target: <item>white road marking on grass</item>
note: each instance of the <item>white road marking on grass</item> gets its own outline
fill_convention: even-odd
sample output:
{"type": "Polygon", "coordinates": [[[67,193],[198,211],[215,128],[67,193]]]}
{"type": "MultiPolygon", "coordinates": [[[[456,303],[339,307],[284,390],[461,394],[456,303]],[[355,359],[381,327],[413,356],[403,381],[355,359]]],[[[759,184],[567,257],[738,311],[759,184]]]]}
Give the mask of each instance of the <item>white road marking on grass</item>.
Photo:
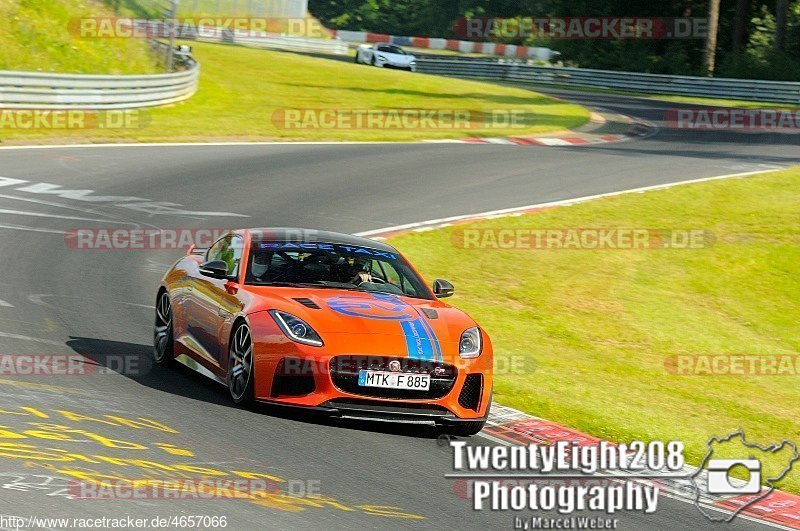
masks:
{"type": "Polygon", "coordinates": [[[509,216],[535,209],[559,206],[566,206],[602,198],[628,194],[667,189],[677,186],[731,178],[743,177],[775,171],[775,169],[767,169],[694,179],[611,192],[569,199],[554,201],[477,213],[440,218],[421,222],[410,223],[354,233],[356,236],[365,237],[378,236],[383,234],[407,230],[412,230],[434,226],[439,226],[443,224],[480,218],[509,216]]]}

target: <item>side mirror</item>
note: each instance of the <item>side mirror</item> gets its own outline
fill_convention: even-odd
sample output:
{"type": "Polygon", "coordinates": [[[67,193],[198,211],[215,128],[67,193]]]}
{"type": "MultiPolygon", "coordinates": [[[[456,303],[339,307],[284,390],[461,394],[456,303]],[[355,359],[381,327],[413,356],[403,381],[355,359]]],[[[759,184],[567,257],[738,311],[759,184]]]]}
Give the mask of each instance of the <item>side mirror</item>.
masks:
{"type": "Polygon", "coordinates": [[[199,273],[202,275],[217,279],[228,279],[228,266],[226,262],[219,260],[204,262],[199,269],[199,273]]]}
{"type": "Polygon", "coordinates": [[[436,279],[433,284],[433,292],[437,298],[443,298],[452,296],[454,293],[454,287],[449,281],[442,279],[436,279]]]}

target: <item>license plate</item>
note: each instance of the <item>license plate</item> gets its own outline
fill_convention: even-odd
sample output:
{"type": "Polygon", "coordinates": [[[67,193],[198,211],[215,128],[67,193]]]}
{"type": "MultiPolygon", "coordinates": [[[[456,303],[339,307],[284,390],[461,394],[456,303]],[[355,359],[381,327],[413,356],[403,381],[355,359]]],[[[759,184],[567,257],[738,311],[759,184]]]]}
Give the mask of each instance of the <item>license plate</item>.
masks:
{"type": "Polygon", "coordinates": [[[391,372],[366,370],[359,370],[358,386],[367,387],[375,387],[396,389],[419,390],[427,391],[430,387],[430,375],[426,374],[411,374],[391,372]]]}

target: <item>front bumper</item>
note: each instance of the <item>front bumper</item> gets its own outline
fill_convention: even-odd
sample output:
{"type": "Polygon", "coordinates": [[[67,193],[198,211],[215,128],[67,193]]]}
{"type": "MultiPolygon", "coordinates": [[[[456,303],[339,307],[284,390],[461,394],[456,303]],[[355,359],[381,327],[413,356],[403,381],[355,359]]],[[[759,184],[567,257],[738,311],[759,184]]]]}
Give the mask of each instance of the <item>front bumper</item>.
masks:
{"type": "Polygon", "coordinates": [[[491,404],[488,404],[484,415],[479,418],[460,418],[443,408],[419,407],[410,407],[406,404],[402,405],[387,405],[383,402],[368,400],[361,400],[333,399],[316,406],[302,406],[283,401],[267,400],[258,400],[262,403],[275,406],[292,408],[324,415],[344,420],[351,420],[381,422],[396,424],[408,424],[420,426],[451,427],[478,421],[485,421],[488,417],[491,404]]]}
{"type": "Polygon", "coordinates": [[[399,69],[411,71],[415,71],[417,65],[413,65],[406,63],[399,63],[390,61],[380,62],[376,62],[378,66],[382,66],[385,68],[395,69],[399,69]]]}
{"type": "Polygon", "coordinates": [[[255,345],[255,396],[258,401],[306,408],[341,417],[421,424],[449,425],[484,420],[488,415],[493,384],[493,364],[491,342],[486,338],[483,353],[478,358],[466,360],[445,355],[445,361],[423,361],[390,354],[399,351],[390,345],[383,346],[377,338],[354,341],[349,334],[328,334],[325,347],[311,347],[290,341],[277,330],[262,329],[273,326],[266,319],[251,324],[255,345]],[[356,386],[354,381],[360,369],[384,370],[391,360],[401,361],[402,372],[431,374],[431,392],[384,390],[356,386]],[[343,360],[356,360],[351,364],[339,362],[343,360]]]}

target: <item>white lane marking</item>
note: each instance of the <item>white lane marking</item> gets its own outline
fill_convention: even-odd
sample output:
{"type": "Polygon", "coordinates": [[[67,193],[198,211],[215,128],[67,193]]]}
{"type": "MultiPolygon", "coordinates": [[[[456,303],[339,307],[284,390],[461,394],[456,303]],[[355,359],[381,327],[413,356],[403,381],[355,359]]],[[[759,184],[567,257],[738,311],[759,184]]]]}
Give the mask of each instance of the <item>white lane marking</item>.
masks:
{"type": "Polygon", "coordinates": [[[182,143],[178,142],[174,143],[117,143],[43,145],[9,146],[0,146],[0,150],[20,150],[43,149],[84,148],[129,147],[189,147],[228,146],[279,146],[302,145],[377,145],[389,144],[402,145],[421,144],[417,141],[407,141],[403,142],[391,141],[321,141],[317,142],[309,141],[296,142],[288,141],[281,141],[277,142],[214,142],[204,143],[200,142],[192,143],[182,143]]]}
{"type": "Polygon", "coordinates": [[[6,307],[13,308],[13,305],[3,300],[0,300],[0,307],[6,307]]]}
{"type": "Polygon", "coordinates": [[[760,170],[700,178],[669,183],[636,188],[568,199],[541,203],[471,214],[461,215],[393,226],[356,233],[354,235],[364,237],[377,236],[383,234],[406,230],[411,230],[429,227],[433,225],[437,225],[476,218],[483,218],[492,216],[499,217],[521,213],[528,210],[559,206],[566,206],[602,198],[628,194],[667,189],[677,186],[731,178],[743,177],[775,171],[782,168],[778,167],[772,169],[760,170]]]}
{"type": "MultiPolygon", "coordinates": [[[[53,294],[30,294],[27,298],[31,303],[52,308],[56,308],[56,306],[44,301],[44,298],[75,299],[85,300],[85,297],[64,296],[60,296],[53,294]]],[[[107,300],[103,302],[139,307],[149,309],[155,309],[154,305],[135,303],[113,300],[107,300]]]]}
{"type": "Polygon", "coordinates": [[[0,337],[19,340],[36,342],[63,347],[65,342],[62,342],[51,340],[22,335],[0,332],[0,337]]]}
{"type": "Polygon", "coordinates": [[[35,212],[6,209],[0,209],[0,214],[5,214],[27,216],[52,218],[68,220],[87,221],[121,224],[130,224],[123,221],[111,221],[106,219],[90,218],[74,216],[70,216],[51,214],[35,212]]]}
{"type": "MultiPolygon", "coordinates": [[[[125,208],[146,213],[152,216],[157,214],[191,216],[197,217],[208,216],[250,217],[242,214],[225,212],[189,211],[176,208],[184,205],[175,203],[154,201],[132,196],[101,196],[93,195],[95,191],[90,189],[70,189],[56,184],[40,182],[36,183],[18,179],[4,177],[0,177],[0,186],[14,186],[17,191],[39,194],[54,195],[60,198],[91,203],[112,203],[116,207],[125,208]],[[22,187],[16,186],[20,184],[26,184],[22,187]]],[[[36,202],[35,200],[25,199],[16,196],[0,195],[0,197],[19,200],[36,202]]],[[[105,213],[100,213],[83,208],[78,210],[101,215],[109,215],[105,213]]],[[[57,203],[52,203],[52,206],[63,206],[57,203]]]]}
{"type": "Polygon", "coordinates": [[[0,229],[6,229],[26,231],[39,232],[46,233],[59,234],[63,235],[67,233],[65,231],[50,229],[46,229],[21,225],[4,224],[0,224],[0,229]]]}
{"type": "MultiPolygon", "coordinates": [[[[118,219],[123,219],[116,216],[111,216],[104,212],[88,208],[81,208],[68,205],[61,203],[39,199],[15,196],[4,194],[0,194],[0,198],[21,201],[71,210],[81,212],[100,215],[102,216],[107,215],[110,217],[118,219]]],[[[131,221],[130,224],[138,228],[144,225],[155,228],[158,228],[153,225],[135,223],[131,221]]]]}

